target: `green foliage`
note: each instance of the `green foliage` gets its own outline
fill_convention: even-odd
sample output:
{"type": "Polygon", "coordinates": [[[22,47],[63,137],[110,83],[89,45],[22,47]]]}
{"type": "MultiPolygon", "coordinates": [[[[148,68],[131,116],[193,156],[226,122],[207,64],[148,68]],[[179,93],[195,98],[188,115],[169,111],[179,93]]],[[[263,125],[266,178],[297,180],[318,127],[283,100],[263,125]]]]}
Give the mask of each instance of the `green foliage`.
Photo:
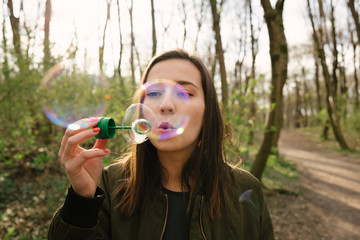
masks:
{"type": "Polygon", "coordinates": [[[297,178],[298,176],[294,163],[286,160],[287,159],[282,159],[277,156],[279,155],[275,155],[273,154],[269,156],[267,164],[268,169],[273,169],[271,170],[275,171],[288,178],[297,178]]]}
{"type": "Polygon", "coordinates": [[[353,148],[357,148],[355,149],[360,150],[360,126],[359,122],[360,118],[360,110],[355,110],[349,114],[345,120],[343,118],[343,124],[347,139],[349,139],[350,146],[353,148]]]}
{"type": "Polygon", "coordinates": [[[31,161],[31,165],[34,169],[39,170],[44,170],[45,168],[45,164],[49,162],[51,160],[51,156],[49,156],[46,152],[42,152],[40,153],[34,157],[32,163],[31,161]]]}
{"type": "MultiPolygon", "coordinates": [[[[48,120],[42,109],[44,92],[40,91],[41,81],[45,72],[45,67],[29,58],[19,62],[16,61],[16,56],[4,49],[4,45],[0,45],[7,54],[7,58],[0,61],[0,119],[1,123],[0,128],[0,220],[1,224],[0,239],[46,239],[49,222],[53,214],[63,201],[69,184],[65,173],[60,165],[57,154],[65,129],[55,125],[48,120]]],[[[109,83],[109,94],[111,98],[105,115],[114,118],[120,125],[126,109],[130,104],[133,91],[127,83],[128,80],[114,76],[107,79],[109,83]]],[[[112,153],[104,159],[104,165],[108,165],[126,151],[128,146],[119,131],[115,138],[108,142],[108,147],[112,153]]],[[[87,88],[78,84],[73,90],[78,94],[89,95],[84,92],[87,88]]],[[[83,147],[91,148],[95,142],[95,138],[84,142],[83,147]]],[[[53,99],[61,104],[63,99],[55,97],[60,95],[58,91],[46,92],[55,95],[53,99]]],[[[86,99],[94,106],[98,105],[97,99],[86,99]]],[[[69,91],[64,94],[75,94],[69,91]]],[[[77,106],[66,106],[71,109],[77,106]]]]}
{"type": "Polygon", "coordinates": [[[10,227],[6,229],[6,233],[4,237],[4,239],[12,239],[15,235],[16,237],[16,231],[15,227],[10,227]]]}
{"type": "Polygon", "coordinates": [[[16,187],[13,181],[5,176],[1,176],[0,179],[0,209],[4,208],[6,203],[13,199],[13,194],[16,189],[15,187],[16,187]]]}
{"type": "Polygon", "coordinates": [[[228,111],[225,112],[225,120],[228,127],[231,131],[231,142],[226,147],[229,162],[234,164],[241,165],[245,169],[249,170],[251,166],[251,156],[253,152],[257,151],[257,146],[253,144],[254,140],[256,142],[258,137],[256,134],[264,130],[265,109],[262,109],[260,101],[261,97],[266,96],[266,93],[254,91],[260,89],[264,80],[262,75],[257,79],[250,79],[247,92],[245,93],[241,90],[246,88],[241,85],[234,89],[229,96],[229,100],[228,111]],[[255,111],[251,108],[255,105],[255,111]]]}
{"type": "Polygon", "coordinates": [[[287,160],[275,154],[271,154],[268,159],[266,167],[263,176],[262,181],[264,186],[268,189],[278,190],[285,192],[298,194],[299,190],[296,182],[299,176],[296,170],[294,163],[287,160]]]}

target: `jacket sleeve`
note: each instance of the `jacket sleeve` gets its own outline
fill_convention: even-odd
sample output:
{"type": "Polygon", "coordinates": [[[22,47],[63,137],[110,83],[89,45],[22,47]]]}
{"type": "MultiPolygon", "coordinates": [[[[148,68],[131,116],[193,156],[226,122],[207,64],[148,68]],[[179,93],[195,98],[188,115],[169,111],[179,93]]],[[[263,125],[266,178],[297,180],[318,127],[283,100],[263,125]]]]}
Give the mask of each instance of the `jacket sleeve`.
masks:
{"type": "Polygon", "coordinates": [[[63,205],[53,216],[48,233],[48,239],[64,240],[79,239],[79,240],[84,239],[88,240],[97,239],[107,239],[107,236],[99,236],[99,231],[102,226],[99,223],[99,212],[102,212],[102,206],[105,196],[104,192],[99,186],[97,189],[94,198],[85,198],[77,195],[70,186],[67,196],[63,205]]]}

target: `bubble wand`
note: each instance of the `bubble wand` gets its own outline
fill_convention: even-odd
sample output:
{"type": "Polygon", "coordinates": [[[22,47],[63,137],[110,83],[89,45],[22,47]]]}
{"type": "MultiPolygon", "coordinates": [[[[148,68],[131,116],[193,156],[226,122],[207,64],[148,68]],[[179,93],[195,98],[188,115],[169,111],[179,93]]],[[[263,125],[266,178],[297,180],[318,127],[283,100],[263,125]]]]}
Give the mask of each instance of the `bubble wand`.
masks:
{"type": "Polygon", "coordinates": [[[116,126],[115,122],[113,118],[105,117],[104,117],[100,119],[98,123],[95,127],[99,127],[100,128],[100,132],[95,137],[98,139],[106,139],[113,138],[117,129],[124,130],[132,130],[136,133],[142,135],[144,135],[151,131],[152,127],[151,123],[148,120],[144,119],[139,119],[135,120],[132,124],[132,126],[116,126]]]}

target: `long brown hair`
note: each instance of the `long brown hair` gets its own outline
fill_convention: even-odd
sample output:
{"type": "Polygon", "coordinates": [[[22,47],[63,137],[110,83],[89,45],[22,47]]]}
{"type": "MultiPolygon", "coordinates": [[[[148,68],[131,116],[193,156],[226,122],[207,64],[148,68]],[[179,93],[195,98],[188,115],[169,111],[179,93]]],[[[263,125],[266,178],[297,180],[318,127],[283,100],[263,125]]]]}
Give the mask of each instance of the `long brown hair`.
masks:
{"type": "MultiPolygon", "coordinates": [[[[228,169],[225,158],[224,149],[225,128],[213,81],[207,69],[200,59],[182,50],[178,49],[176,50],[168,51],[154,57],[148,66],[141,81],[141,85],[145,83],[148,75],[153,66],[159,62],[170,59],[181,59],[189,61],[197,67],[201,74],[201,78],[205,99],[205,112],[201,131],[198,140],[200,144],[185,164],[182,171],[182,184],[186,186],[190,191],[190,198],[188,207],[188,211],[191,211],[195,198],[198,193],[204,194],[207,200],[208,211],[211,218],[219,217],[224,206],[224,201],[223,197],[226,190],[228,178],[228,169]]],[[[118,206],[122,214],[129,216],[133,215],[136,211],[145,209],[148,202],[154,195],[155,189],[160,189],[162,185],[161,181],[164,171],[157,157],[157,151],[149,140],[141,144],[133,145],[132,154],[128,157],[123,159],[124,180],[121,181],[119,186],[114,193],[115,199],[119,201],[118,206]]]]}

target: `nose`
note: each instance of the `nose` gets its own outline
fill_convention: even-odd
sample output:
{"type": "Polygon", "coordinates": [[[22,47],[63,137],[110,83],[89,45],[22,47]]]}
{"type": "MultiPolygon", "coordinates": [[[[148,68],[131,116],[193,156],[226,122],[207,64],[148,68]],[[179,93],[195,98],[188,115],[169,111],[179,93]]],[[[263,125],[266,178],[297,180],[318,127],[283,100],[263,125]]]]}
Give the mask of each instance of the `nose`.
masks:
{"type": "Polygon", "coordinates": [[[162,114],[171,114],[175,113],[175,106],[173,100],[169,94],[165,94],[165,96],[162,100],[162,101],[159,106],[159,109],[162,114]]]}

